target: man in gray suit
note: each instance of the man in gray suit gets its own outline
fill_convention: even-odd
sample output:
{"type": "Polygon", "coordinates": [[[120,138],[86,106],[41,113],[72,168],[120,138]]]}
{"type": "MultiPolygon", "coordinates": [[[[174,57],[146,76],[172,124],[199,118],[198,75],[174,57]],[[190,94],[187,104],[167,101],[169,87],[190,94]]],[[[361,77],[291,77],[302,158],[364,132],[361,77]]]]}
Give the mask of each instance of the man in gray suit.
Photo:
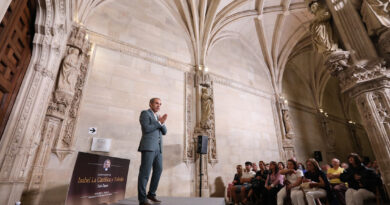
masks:
{"type": "Polygon", "coordinates": [[[156,199],[156,192],[162,171],[162,135],[166,135],[167,131],[165,124],[167,118],[167,114],[165,114],[161,117],[156,113],[160,110],[161,104],[161,100],[158,98],[152,98],[149,103],[150,109],[142,111],[140,117],[140,121],[142,132],[142,136],[138,150],[141,152],[141,162],[138,179],[138,199],[140,205],[149,205],[147,198],[155,203],[159,203],[162,202],[156,199]],[[147,185],[152,167],[153,167],[152,177],[148,194],[146,196],[146,185],[147,185]]]}

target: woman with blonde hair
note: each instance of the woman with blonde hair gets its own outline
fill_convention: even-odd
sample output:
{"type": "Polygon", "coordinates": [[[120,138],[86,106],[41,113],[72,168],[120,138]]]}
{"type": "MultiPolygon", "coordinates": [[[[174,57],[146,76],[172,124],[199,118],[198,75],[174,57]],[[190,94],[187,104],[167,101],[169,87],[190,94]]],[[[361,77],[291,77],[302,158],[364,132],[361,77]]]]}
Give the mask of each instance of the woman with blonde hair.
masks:
{"type": "Polygon", "coordinates": [[[326,175],[325,174],[320,168],[319,164],[318,163],[315,159],[311,158],[306,161],[306,165],[307,171],[304,175],[304,180],[302,181],[306,183],[303,184],[308,186],[303,186],[302,192],[300,192],[296,194],[291,196],[292,197],[292,201],[296,203],[297,204],[305,204],[305,200],[306,200],[308,205],[314,205],[316,204],[315,200],[319,198],[323,198],[327,196],[327,192],[329,192],[330,188],[329,182],[326,175]]]}

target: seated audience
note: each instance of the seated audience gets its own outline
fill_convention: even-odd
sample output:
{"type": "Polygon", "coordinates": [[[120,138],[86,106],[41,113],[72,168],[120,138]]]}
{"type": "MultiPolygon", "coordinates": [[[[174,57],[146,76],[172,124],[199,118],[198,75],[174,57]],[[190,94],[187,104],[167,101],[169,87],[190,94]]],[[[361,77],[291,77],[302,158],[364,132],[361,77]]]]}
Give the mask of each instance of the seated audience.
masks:
{"type": "Polygon", "coordinates": [[[347,163],[343,162],[342,164],[341,162],[341,167],[345,170],[349,167],[347,163]]]}
{"type": "Polygon", "coordinates": [[[325,164],[321,166],[321,170],[326,174],[327,174],[328,169],[332,167],[328,164],[325,164]]]}
{"type": "Polygon", "coordinates": [[[258,170],[258,168],[256,162],[253,162],[252,165],[252,171],[256,173],[258,170]]]}
{"type": "Polygon", "coordinates": [[[368,168],[372,168],[372,163],[369,158],[370,157],[365,156],[361,158],[364,159],[362,161],[363,165],[367,167],[368,168]]]}
{"type": "Polygon", "coordinates": [[[305,166],[301,163],[299,161],[298,165],[298,169],[302,171],[304,175],[306,173],[305,166]]]}
{"type": "Polygon", "coordinates": [[[362,163],[359,155],[355,153],[352,153],[348,156],[349,168],[345,170],[340,176],[341,181],[347,182],[349,187],[346,192],[345,196],[347,205],[362,205],[365,199],[371,198],[375,198],[376,187],[381,184],[381,181],[377,174],[371,169],[366,168],[362,163]]]}
{"type": "Polygon", "coordinates": [[[283,184],[283,180],[284,176],[279,173],[279,169],[277,163],[273,161],[271,161],[270,164],[270,168],[269,172],[270,172],[267,177],[265,184],[265,193],[264,193],[266,204],[271,205],[277,204],[276,203],[276,196],[280,189],[282,188],[283,184]]]}
{"type": "Polygon", "coordinates": [[[379,177],[381,177],[381,176],[378,164],[376,160],[374,160],[372,164],[372,168],[379,177]]]}
{"type": "MultiPolygon", "coordinates": [[[[240,197],[241,201],[242,204],[246,204],[247,200],[247,193],[251,188],[251,183],[250,183],[255,174],[252,170],[251,172],[252,164],[251,162],[245,162],[245,169],[242,173],[240,180],[241,185],[235,186],[233,188],[232,192],[235,196],[237,193],[240,193],[240,197]]],[[[236,199],[235,203],[239,202],[238,201],[238,197],[236,195],[234,199],[236,199]]]]}
{"type": "Polygon", "coordinates": [[[278,162],[278,169],[281,170],[285,169],[285,166],[283,162],[278,162]]]}
{"type": "Polygon", "coordinates": [[[249,191],[248,196],[249,197],[253,196],[252,195],[252,193],[257,200],[258,198],[258,201],[262,201],[264,197],[263,196],[264,191],[265,187],[264,186],[269,172],[267,171],[269,170],[265,170],[265,164],[263,161],[259,161],[259,166],[260,170],[256,172],[256,174],[252,181],[252,189],[249,191]]]}
{"type": "Polygon", "coordinates": [[[285,186],[278,192],[277,197],[277,204],[279,205],[283,205],[285,199],[287,200],[285,201],[289,201],[294,205],[299,205],[297,201],[292,201],[290,197],[295,195],[299,192],[302,192],[299,189],[302,182],[303,173],[302,171],[298,169],[298,166],[296,161],[292,159],[289,159],[287,163],[287,169],[281,170],[280,169],[280,174],[285,175],[285,179],[284,182],[285,186]]]}
{"type": "Polygon", "coordinates": [[[270,164],[268,163],[266,163],[266,170],[270,171],[269,170],[270,168],[270,164]]]}
{"type": "Polygon", "coordinates": [[[306,165],[307,171],[304,175],[304,181],[305,183],[301,185],[304,190],[304,194],[303,192],[299,192],[296,194],[291,196],[292,200],[296,203],[294,204],[304,205],[305,203],[305,199],[307,200],[307,204],[310,205],[315,205],[316,203],[316,199],[323,198],[327,196],[327,192],[328,192],[330,188],[328,180],[324,172],[322,172],[317,161],[315,159],[311,158],[306,161],[306,165]]]}
{"type": "Polygon", "coordinates": [[[241,180],[240,180],[242,176],[242,167],[241,165],[237,165],[236,167],[237,171],[238,172],[234,175],[233,186],[230,193],[231,193],[232,199],[235,204],[237,204],[239,200],[239,197],[237,196],[237,192],[241,191],[241,180]]]}
{"type": "Polygon", "coordinates": [[[337,159],[335,158],[331,160],[332,168],[329,168],[327,174],[331,187],[331,191],[337,199],[338,203],[336,204],[340,204],[345,205],[345,192],[347,189],[347,188],[344,183],[340,180],[340,176],[342,172],[343,174],[344,168],[340,167],[340,161],[337,159]]]}

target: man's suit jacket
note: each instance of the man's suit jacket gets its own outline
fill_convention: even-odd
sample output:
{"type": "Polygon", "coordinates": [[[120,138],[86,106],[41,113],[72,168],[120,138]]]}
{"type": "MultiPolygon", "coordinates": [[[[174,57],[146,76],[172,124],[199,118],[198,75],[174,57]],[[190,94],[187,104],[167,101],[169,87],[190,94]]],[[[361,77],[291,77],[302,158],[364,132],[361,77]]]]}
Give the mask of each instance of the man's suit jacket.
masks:
{"type": "Polygon", "coordinates": [[[141,112],[140,119],[141,128],[142,132],[142,136],[138,150],[139,151],[156,151],[160,150],[161,154],[162,152],[162,135],[166,135],[167,131],[167,129],[165,125],[161,125],[155,117],[153,112],[150,108],[149,110],[145,110],[141,112]]]}

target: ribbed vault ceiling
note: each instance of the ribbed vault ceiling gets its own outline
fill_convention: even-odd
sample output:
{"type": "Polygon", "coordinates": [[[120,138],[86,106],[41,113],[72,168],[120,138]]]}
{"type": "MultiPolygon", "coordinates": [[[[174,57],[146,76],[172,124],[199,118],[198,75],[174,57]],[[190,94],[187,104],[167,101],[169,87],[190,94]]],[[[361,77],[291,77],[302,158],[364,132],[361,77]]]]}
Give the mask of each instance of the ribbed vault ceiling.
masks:
{"type": "MultiPolygon", "coordinates": [[[[269,72],[272,83],[277,93],[281,93],[281,86],[284,68],[292,51],[299,52],[294,47],[308,33],[308,25],[312,16],[308,11],[303,0],[158,0],[149,0],[163,5],[182,28],[186,35],[194,56],[194,61],[195,65],[207,65],[206,59],[208,53],[218,41],[228,38],[236,38],[241,39],[258,58],[263,61],[262,65],[266,65],[269,72]]],[[[73,14],[75,22],[85,23],[88,17],[96,8],[105,4],[114,3],[116,0],[73,0],[74,14],[73,14]]]]}

